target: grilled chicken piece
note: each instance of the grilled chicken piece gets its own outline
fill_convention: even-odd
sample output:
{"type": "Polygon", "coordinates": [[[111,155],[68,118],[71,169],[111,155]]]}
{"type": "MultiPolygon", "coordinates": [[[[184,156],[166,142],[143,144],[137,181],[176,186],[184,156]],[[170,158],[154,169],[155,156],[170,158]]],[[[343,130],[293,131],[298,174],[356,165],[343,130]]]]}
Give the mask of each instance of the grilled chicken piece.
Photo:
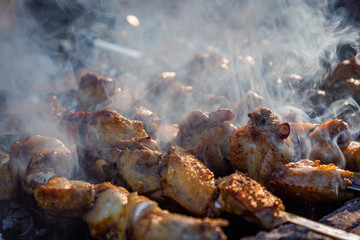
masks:
{"type": "Polygon", "coordinates": [[[144,146],[136,148],[114,148],[106,158],[107,166],[104,167],[111,172],[110,180],[117,185],[122,185],[131,191],[135,191],[142,195],[146,195],[152,199],[159,201],[164,200],[161,195],[160,174],[160,168],[159,163],[161,159],[161,153],[157,151],[154,151],[144,146]]]}
{"type": "Polygon", "coordinates": [[[342,152],[345,158],[346,162],[346,167],[344,167],[348,170],[358,172],[360,171],[360,142],[351,141],[349,145],[346,148],[342,149],[342,152]]]}
{"type": "Polygon", "coordinates": [[[127,223],[126,228],[132,233],[133,239],[154,240],[160,239],[183,240],[187,239],[202,240],[210,239],[214,240],[227,239],[221,228],[227,226],[228,222],[222,219],[213,219],[205,218],[201,219],[183,215],[171,213],[163,210],[158,207],[157,203],[142,196],[138,196],[135,192],[129,195],[129,201],[124,210],[121,220],[127,223]]]}
{"type": "Polygon", "coordinates": [[[268,191],[267,191],[265,187],[261,185],[254,180],[242,173],[238,172],[217,180],[217,185],[220,190],[218,201],[224,211],[231,214],[241,215],[249,221],[257,224],[266,229],[272,229],[286,221],[284,213],[285,208],[281,200],[268,191]]]}
{"type": "Polygon", "coordinates": [[[49,213],[55,216],[74,217],[81,217],[93,206],[95,199],[95,190],[94,185],[83,181],[71,181],[63,177],[58,178],[52,178],[49,182],[34,190],[34,196],[39,206],[46,210],[49,213]]]}
{"type": "Polygon", "coordinates": [[[5,153],[1,152],[0,153],[0,200],[8,200],[12,199],[16,195],[18,188],[17,176],[9,169],[9,164],[10,156],[5,153]]]}
{"type": "Polygon", "coordinates": [[[234,114],[229,110],[225,109],[221,109],[210,113],[206,113],[200,110],[195,110],[189,113],[184,117],[182,119],[179,124],[179,131],[176,140],[176,144],[183,147],[188,150],[204,163],[216,176],[225,176],[233,171],[232,167],[229,161],[230,160],[229,151],[229,138],[235,133],[237,129],[234,125],[228,122],[234,118],[234,114]]]}
{"type": "Polygon", "coordinates": [[[220,227],[227,226],[227,221],[220,219],[200,219],[178,214],[174,214],[163,210],[158,207],[157,203],[135,193],[129,194],[124,188],[114,186],[109,183],[103,183],[96,186],[96,199],[94,207],[85,214],[84,220],[88,223],[91,235],[98,239],[137,239],[141,240],[164,239],[227,239],[220,227]]]}
{"type": "Polygon", "coordinates": [[[211,216],[219,214],[213,211],[213,202],[217,194],[217,188],[215,184],[215,179],[214,174],[189,152],[186,150],[178,146],[172,146],[163,159],[161,171],[161,184],[163,188],[163,195],[172,199],[178,203],[188,211],[198,216],[211,216]]]}
{"type": "Polygon", "coordinates": [[[296,150],[295,160],[305,159],[318,160],[325,164],[332,163],[344,169],[346,165],[346,161],[342,152],[350,143],[351,139],[351,132],[348,124],[341,120],[336,119],[332,119],[320,124],[298,123],[290,123],[291,131],[290,136],[296,150]]]}
{"type": "MultiPolygon", "coordinates": [[[[336,119],[331,119],[317,126],[308,136],[309,140],[311,144],[311,150],[308,158],[312,160],[319,160],[323,163],[333,163],[341,168],[345,168],[346,162],[342,153],[340,150],[346,148],[350,144],[351,138],[351,134],[349,126],[344,122],[340,120],[336,119]]],[[[307,156],[302,157],[307,159],[307,156]]]]}
{"type": "Polygon", "coordinates": [[[294,151],[293,146],[291,141],[288,137],[290,133],[290,128],[289,124],[280,121],[279,117],[266,108],[259,108],[248,114],[250,119],[247,125],[238,129],[238,131],[231,137],[229,142],[230,146],[230,151],[231,163],[235,169],[237,169],[243,172],[247,172],[250,177],[263,184],[268,180],[275,168],[280,168],[287,163],[293,161],[294,151]]]}
{"type": "Polygon", "coordinates": [[[110,97],[114,95],[116,91],[115,83],[112,79],[99,77],[93,74],[87,74],[82,76],[79,83],[77,92],[76,96],[78,104],[77,111],[84,111],[88,112],[93,111],[100,110],[107,106],[110,102],[110,97]]]}
{"type": "MultiPolygon", "coordinates": [[[[240,129],[237,133],[233,135],[230,141],[230,148],[233,165],[243,171],[247,171],[249,176],[259,181],[278,195],[285,196],[298,200],[315,202],[328,201],[340,201],[351,198],[354,194],[345,190],[347,186],[351,185],[353,180],[357,183],[359,178],[358,174],[338,168],[333,164],[321,165],[319,160],[314,162],[309,159],[293,162],[293,152],[290,139],[286,138],[289,134],[289,125],[280,122],[276,116],[269,109],[260,108],[249,114],[250,120],[248,125],[240,129]],[[285,140],[289,140],[285,144],[285,140]]],[[[339,120],[330,120],[317,126],[310,132],[309,139],[315,143],[323,141],[334,140],[339,148],[347,146],[350,140],[349,130],[346,124],[339,120]]],[[[304,131],[296,129],[300,134],[304,131]]],[[[318,151],[322,151],[318,145],[318,151]]],[[[330,151],[325,147],[324,151],[330,151]]],[[[310,127],[310,125],[306,125],[303,127],[310,127]]]]}
{"type": "MultiPolygon", "coordinates": [[[[92,150],[93,152],[98,151],[116,146],[119,141],[124,140],[129,140],[133,138],[148,138],[148,135],[144,129],[143,125],[140,121],[130,120],[111,110],[100,110],[102,111],[90,112],[72,112],[65,116],[62,121],[63,125],[67,131],[75,133],[74,137],[82,148],[92,150]]],[[[151,142],[151,138],[147,139],[151,142]]]]}
{"type": "Polygon", "coordinates": [[[47,182],[50,178],[56,176],[54,175],[69,177],[71,173],[73,160],[71,151],[60,141],[54,138],[37,135],[33,135],[16,142],[11,146],[10,161],[9,166],[11,172],[17,176],[20,181],[23,181],[23,187],[27,192],[32,193],[33,189],[47,182]]]}
{"type": "Polygon", "coordinates": [[[319,161],[313,161],[306,159],[300,161],[286,164],[281,168],[276,170],[267,183],[267,186],[276,194],[280,196],[285,196],[292,199],[308,202],[326,202],[347,200],[354,197],[354,192],[346,191],[346,187],[351,185],[353,180],[359,177],[355,173],[345,170],[340,169],[333,164],[321,165],[319,161]]]}
{"type": "Polygon", "coordinates": [[[92,236],[98,239],[126,239],[126,234],[124,225],[127,223],[122,222],[120,218],[124,207],[128,202],[127,196],[128,198],[129,192],[124,188],[115,186],[108,182],[106,182],[101,184],[95,185],[95,189],[96,197],[94,206],[85,214],[83,218],[88,225],[90,232],[92,236]]]}
{"type": "Polygon", "coordinates": [[[88,176],[93,177],[95,176],[98,180],[103,175],[101,165],[103,165],[104,155],[108,154],[110,148],[122,145],[131,147],[132,145],[139,146],[144,145],[153,150],[157,150],[157,143],[149,137],[140,121],[130,120],[113,111],[107,110],[101,110],[103,111],[89,112],[76,112],[70,113],[62,119],[62,123],[67,131],[75,134],[72,136],[79,147],[78,153],[80,157],[79,162],[82,169],[84,169],[88,176]]]}

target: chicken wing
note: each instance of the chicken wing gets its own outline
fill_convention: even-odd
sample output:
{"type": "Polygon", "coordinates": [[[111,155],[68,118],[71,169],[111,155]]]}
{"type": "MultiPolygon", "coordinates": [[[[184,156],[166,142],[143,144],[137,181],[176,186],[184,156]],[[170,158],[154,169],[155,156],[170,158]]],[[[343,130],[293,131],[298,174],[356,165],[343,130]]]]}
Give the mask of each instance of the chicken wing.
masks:
{"type": "Polygon", "coordinates": [[[234,114],[229,110],[225,109],[221,109],[210,113],[207,113],[200,110],[194,110],[183,117],[179,124],[179,131],[175,141],[177,145],[181,146],[188,150],[204,163],[216,176],[224,176],[231,173],[233,170],[229,160],[230,160],[228,143],[231,136],[236,132],[237,128],[232,124],[228,122],[234,118],[234,114]]]}

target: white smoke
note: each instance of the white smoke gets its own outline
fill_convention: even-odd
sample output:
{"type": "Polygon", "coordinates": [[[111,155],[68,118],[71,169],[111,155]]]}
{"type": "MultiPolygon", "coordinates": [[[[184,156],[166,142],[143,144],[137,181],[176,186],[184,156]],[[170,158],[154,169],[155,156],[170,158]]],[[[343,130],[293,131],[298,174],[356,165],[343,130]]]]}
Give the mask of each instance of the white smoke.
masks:
{"type": "MultiPolygon", "coordinates": [[[[0,40],[0,59],[2,63],[0,67],[2,90],[9,92],[8,107],[11,111],[21,111],[29,104],[41,100],[46,93],[55,93],[64,92],[76,87],[75,76],[70,82],[58,83],[64,80],[63,76],[70,76],[83,67],[96,69],[113,78],[132,92],[137,101],[145,95],[148,82],[151,77],[164,71],[176,72],[181,82],[188,77],[185,66],[196,54],[209,53],[217,54],[228,60],[228,67],[219,71],[209,66],[208,73],[196,75],[200,79],[194,89],[203,89],[209,95],[221,95],[220,103],[209,107],[195,97],[192,104],[185,107],[184,112],[200,107],[209,110],[219,107],[233,108],[246,93],[251,90],[262,96],[266,105],[279,113],[285,110],[283,106],[302,109],[299,103],[301,99],[294,88],[287,86],[288,82],[295,79],[287,76],[298,76],[310,86],[314,86],[325,77],[324,61],[332,66],[338,61],[336,53],[338,44],[357,42],[358,35],[352,26],[344,24],[347,12],[342,9],[331,12],[336,1],[292,1],[238,0],[154,1],[135,0],[121,1],[73,1],[61,0],[44,2],[36,0],[31,1],[17,0],[12,26],[0,40]],[[124,51],[114,51],[98,42],[113,44],[107,46],[117,46],[124,51]],[[46,15],[50,8],[53,12],[46,15]]],[[[166,113],[159,110],[150,103],[148,107],[166,119],[166,113]]],[[[29,123],[35,133],[43,124],[29,123]]],[[[172,109],[162,105],[159,109],[172,109]]]]}

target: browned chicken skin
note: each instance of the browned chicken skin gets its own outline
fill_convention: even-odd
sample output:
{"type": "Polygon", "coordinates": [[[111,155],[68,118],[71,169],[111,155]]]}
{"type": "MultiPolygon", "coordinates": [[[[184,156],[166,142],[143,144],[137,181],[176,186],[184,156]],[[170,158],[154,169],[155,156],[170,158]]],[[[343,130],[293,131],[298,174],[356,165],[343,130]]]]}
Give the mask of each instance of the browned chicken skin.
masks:
{"type": "MultiPolygon", "coordinates": [[[[358,176],[351,172],[342,170],[333,164],[325,165],[319,165],[320,161],[313,162],[309,160],[303,160],[299,162],[293,163],[293,153],[290,139],[288,137],[288,145],[281,143],[281,136],[274,140],[273,129],[278,125],[280,133],[282,124],[273,116],[270,110],[261,108],[249,114],[251,119],[248,125],[241,128],[230,140],[230,148],[233,165],[244,172],[248,172],[249,176],[261,182],[278,194],[283,196],[287,196],[298,200],[318,202],[323,201],[339,201],[351,198],[353,194],[346,191],[346,186],[351,185],[353,181],[358,181],[358,176]],[[258,126],[259,121],[266,123],[270,121],[270,128],[265,124],[258,126]],[[266,114],[258,114],[264,112],[266,114]]],[[[330,120],[315,127],[315,130],[310,131],[309,137],[315,144],[322,141],[335,141],[337,145],[343,147],[349,144],[351,136],[347,124],[339,120],[330,120]]],[[[329,149],[317,146],[316,151],[324,150],[329,152],[329,149]]],[[[297,129],[300,134],[304,131],[297,129]]]]}
{"type": "Polygon", "coordinates": [[[311,202],[329,202],[346,200],[354,197],[354,193],[346,189],[346,187],[352,184],[352,180],[357,176],[352,172],[340,169],[333,164],[321,165],[319,160],[314,162],[310,160],[305,159],[300,161],[286,164],[281,168],[276,170],[266,185],[275,193],[293,199],[302,199],[311,202]]]}
{"type": "Polygon", "coordinates": [[[228,122],[234,118],[234,114],[229,110],[225,109],[221,109],[210,113],[207,113],[200,110],[195,110],[189,113],[184,117],[182,119],[179,124],[179,131],[176,140],[176,144],[183,147],[193,153],[198,158],[217,176],[225,176],[233,171],[229,161],[230,160],[228,142],[230,138],[236,131],[236,127],[232,124],[228,122]]]}
{"type": "Polygon", "coordinates": [[[92,236],[98,239],[125,239],[124,223],[120,221],[121,214],[124,207],[128,202],[127,196],[128,198],[129,192],[124,188],[115,186],[107,182],[95,185],[95,189],[96,197],[94,206],[87,212],[85,214],[83,218],[88,225],[90,232],[92,236]]]}
{"type": "Polygon", "coordinates": [[[164,158],[164,167],[162,170],[162,185],[164,188],[163,194],[177,202],[182,206],[193,214],[203,216],[218,216],[224,212],[231,214],[244,216],[249,221],[255,223],[266,229],[271,229],[285,221],[282,215],[284,208],[280,199],[274,196],[258,183],[239,172],[230,175],[215,181],[213,173],[208,170],[194,155],[182,148],[177,146],[173,146],[164,158]]]}
{"type": "Polygon", "coordinates": [[[129,148],[136,149],[145,146],[150,149],[157,150],[157,143],[149,137],[140,121],[130,120],[113,111],[107,110],[101,110],[103,111],[89,112],[80,112],[70,113],[64,117],[62,123],[67,131],[74,133],[73,138],[78,145],[79,161],[81,167],[89,177],[93,177],[96,179],[101,180],[103,175],[102,166],[108,164],[105,160],[106,156],[112,148],[116,147],[122,149],[129,148]]]}
{"type": "Polygon", "coordinates": [[[71,181],[63,177],[59,178],[53,178],[46,184],[34,190],[34,196],[39,206],[45,209],[49,213],[56,216],[77,217],[81,217],[93,206],[95,199],[95,192],[94,185],[83,181],[71,181]]]}
{"type": "Polygon", "coordinates": [[[161,184],[163,188],[163,195],[172,199],[193,214],[200,216],[206,216],[217,215],[213,213],[211,208],[214,200],[217,194],[217,188],[215,184],[215,179],[214,174],[197,159],[185,149],[177,146],[173,146],[164,157],[161,172],[161,184]]]}
{"type": "Polygon", "coordinates": [[[250,120],[246,126],[239,128],[237,132],[229,139],[231,163],[235,169],[248,173],[250,177],[261,183],[265,183],[271,175],[273,170],[279,168],[285,164],[293,160],[294,151],[292,143],[289,137],[290,132],[290,128],[288,124],[280,121],[278,117],[266,108],[259,108],[249,114],[250,120]]]}
{"type": "Polygon", "coordinates": [[[143,125],[140,121],[130,120],[126,118],[114,111],[108,110],[100,110],[102,111],[90,112],[72,112],[63,117],[62,123],[66,130],[75,134],[74,138],[79,145],[84,149],[99,150],[106,148],[110,148],[116,145],[120,140],[129,140],[133,138],[145,138],[149,136],[144,129],[143,125]]]}
{"type": "Polygon", "coordinates": [[[254,180],[239,172],[238,172],[217,180],[217,185],[220,190],[218,201],[224,211],[228,213],[244,216],[247,220],[258,224],[266,229],[271,229],[283,223],[286,219],[284,213],[285,208],[281,200],[268,191],[267,191],[265,187],[261,185],[254,180]]]}
{"type": "Polygon", "coordinates": [[[159,164],[161,157],[161,153],[142,146],[137,148],[126,148],[122,149],[116,148],[112,149],[106,159],[107,164],[106,168],[112,172],[110,177],[111,181],[117,185],[122,185],[131,191],[135,191],[140,194],[145,195],[155,200],[160,201],[164,199],[161,195],[160,174],[160,168],[159,164]]]}

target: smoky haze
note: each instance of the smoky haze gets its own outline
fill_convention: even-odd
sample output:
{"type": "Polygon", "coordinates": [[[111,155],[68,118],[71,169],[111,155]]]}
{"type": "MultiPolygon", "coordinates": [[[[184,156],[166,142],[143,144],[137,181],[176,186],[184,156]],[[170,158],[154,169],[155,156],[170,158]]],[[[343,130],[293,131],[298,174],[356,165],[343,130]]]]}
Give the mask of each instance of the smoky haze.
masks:
{"type": "MultiPolygon", "coordinates": [[[[335,1],[289,1],[281,0],[223,1],[219,0],[143,1],[138,0],[126,1],[75,1],[57,0],[44,2],[39,0],[27,1],[13,1],[14,6],[8,12],[9,23],[4,28],[0,41],[0,60],[1,86],[7,113],[16,114],[25,120],[24,132],[65,138],[58,129],[57,122],[42,113],[30,118],[28,113],[46,100],[48,94],[54,93],[61,99],[77,87],[78,73],[92,70],[113,78],[126,96],[113,96],[109,108],[124,109],[128,101],[140,102],[161,117],[164,123],[176,123],[183,114],[197,108],[209,111],[224,107],[234,109],[241,100],[249,107],[237,115],[238,125],[245,123],[247,110],[262,104],[281,114],[296,110],[303,115],[301,120],[309,120],[301,104],[302,96],[293,86],[294,82],[300,80],[313,87],[319,82],[324,80],[329,68],[333,67],[339,59],[337,52],[338,45],[356,42],[358,38],[355,26],[344,22],[349,13],[345,8],[335,8],[335,1]],[[155,76],[163,72],[176,73],[173,81],[181,84],[182,94],[179,101],[173,91],[166,91],[160,94],[160,101],[146,91],[151,89],[155,76]],[[259,102],[246,94],[251,90],[263,99],[259,102]],[[206,62],[199,65],[200,60],[196,61],[195,55],[206,62]]],[[[63,100],[63,106],[75,109],[73,105],[63,100]]],[[[339,112],[346,103],[334,105],[339,112]]]]}

